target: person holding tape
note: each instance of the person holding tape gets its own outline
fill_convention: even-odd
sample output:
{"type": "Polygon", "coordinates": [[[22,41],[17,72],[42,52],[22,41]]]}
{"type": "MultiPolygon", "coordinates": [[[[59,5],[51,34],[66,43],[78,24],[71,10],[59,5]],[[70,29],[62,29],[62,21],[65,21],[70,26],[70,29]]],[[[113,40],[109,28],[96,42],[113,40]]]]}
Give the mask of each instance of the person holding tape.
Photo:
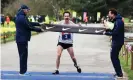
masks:
{"type": "Polygon", "coordinates": [[[29,22],[29,21],[26,15],[28,14],[29,10],[30,10],[28,6],[24,5],[22,5],[18,11],[17,14],[15,22],[16,26],[16,41],[19,55],[20,67],[20,75],[27,75],[30,73],[27,73],[27,65],[28,51],[28,41],[30,41],[31,35],[31,31],[41,32],[44,30],[39,28],[33,27],[36,26],[41,26],[41,24],[32,22],[29,22]]]}
{"type": "Polygon", "coordinates": [[[113,20],[114,24],[114,26],[112,30],[110,31],[104,32],[103,34],[107,35],[112,36],[111,53],[110,51],[111,59],[112,63],[116,73],[117,78],[118,77],[123,77],[123,73],[121,67],[119,57],[119,53],[124,43],[124,22],[122,20],[122,16],[121,18],[120,14],[118,14],[116,10],[112,8],[112,9],[109,10],[109,12],[108,16],[113,20]]]}

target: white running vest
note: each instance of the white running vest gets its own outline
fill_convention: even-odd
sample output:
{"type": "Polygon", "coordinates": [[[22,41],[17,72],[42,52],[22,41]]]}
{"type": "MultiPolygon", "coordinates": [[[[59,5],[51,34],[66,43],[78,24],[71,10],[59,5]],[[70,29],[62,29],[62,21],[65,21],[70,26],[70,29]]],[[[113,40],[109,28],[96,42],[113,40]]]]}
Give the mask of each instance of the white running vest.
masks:
{"type": "MultiPolygon", "coordinates": [[[[59,35],[58,43],[59,42],[69,44],[73,44],[73,33],[60,32],[59,35]]],[[[71,21],[68,23],[70,24],[65,24],[65,21],[63,20],[58,23],[61,25],[76,25],[71,21]]]]}

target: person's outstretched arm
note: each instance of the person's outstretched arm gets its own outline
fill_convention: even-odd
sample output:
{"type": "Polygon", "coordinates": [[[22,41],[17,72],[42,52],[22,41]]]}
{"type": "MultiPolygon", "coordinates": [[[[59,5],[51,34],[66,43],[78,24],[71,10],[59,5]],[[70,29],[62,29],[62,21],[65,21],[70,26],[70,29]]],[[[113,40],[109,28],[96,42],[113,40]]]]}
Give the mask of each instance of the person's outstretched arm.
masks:
{"type": "Polygon", "coordinates": [[[24,16],[20,16],[19,19],[20,17],[19,21],[20,19],[20,23],[26,25],[24,26],[27,30],[28,29],[32,31],[41,32],[43,31],[39,28],[33,27],[36,26],[40,26],[40,24],[38,23],[29,22],[24,16]]]}

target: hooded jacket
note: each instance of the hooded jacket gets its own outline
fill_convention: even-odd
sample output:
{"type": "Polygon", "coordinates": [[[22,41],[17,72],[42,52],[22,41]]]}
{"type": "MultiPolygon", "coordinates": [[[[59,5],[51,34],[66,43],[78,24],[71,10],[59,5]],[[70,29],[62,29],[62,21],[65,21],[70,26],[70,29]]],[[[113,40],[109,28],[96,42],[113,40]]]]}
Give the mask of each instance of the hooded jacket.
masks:
{"type": "Polygon", "coordinates": [[[41,32],[41,29],[40,28],[36,28],[33,26],[40,26],[40,24],[38,23],[29,22],[27,17],[25,13],[24,13],[22,9],[20,9],[17,14],[15,22],[16,26],[16,42],[25,42],[30,41],[31,35],[31,31],[34,31],[41,32]]]}
{"type": "Polygon", "coordinates": [[[106,34],[105,35],[113,36],[112,37],[112,43],[117,44],[124,44],[124,22],[122,21],[122,17],[118,14],[113,21],[114,21],[114,27],[112,31],[104,33],[106,34]]]}

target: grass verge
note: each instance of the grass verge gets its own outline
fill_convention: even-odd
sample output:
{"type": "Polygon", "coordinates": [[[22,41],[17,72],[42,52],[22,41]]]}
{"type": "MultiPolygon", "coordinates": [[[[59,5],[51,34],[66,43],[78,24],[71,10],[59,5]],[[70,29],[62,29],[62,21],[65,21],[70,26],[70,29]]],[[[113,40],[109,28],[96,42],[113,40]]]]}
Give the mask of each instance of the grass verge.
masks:
{"type": "Polygon", "coordinates": [[[126,61],[123,59],[125,58],[120,56],[120,59],[122,67],[127,74],[129,79],[127,80],[133,80],[133,70],[131,70],[131,55],[129,58],[128,62],[128,66],[126,65],[126,61]]]}

